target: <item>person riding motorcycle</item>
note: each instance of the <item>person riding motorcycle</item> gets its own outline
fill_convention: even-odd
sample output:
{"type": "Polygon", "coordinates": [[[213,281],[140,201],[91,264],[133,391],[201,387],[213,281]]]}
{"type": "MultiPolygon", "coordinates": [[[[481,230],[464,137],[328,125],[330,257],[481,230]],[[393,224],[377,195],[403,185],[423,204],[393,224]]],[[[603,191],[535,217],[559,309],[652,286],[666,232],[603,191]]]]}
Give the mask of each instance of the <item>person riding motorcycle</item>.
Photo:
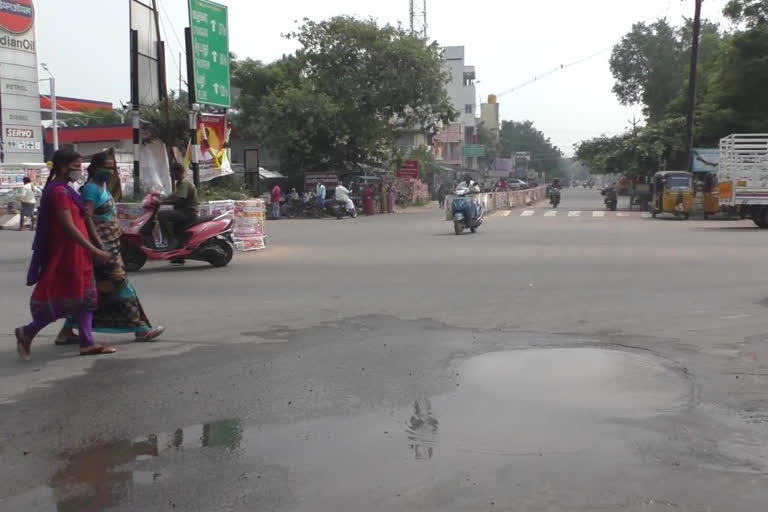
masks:
{"type": "Polygon", "coordinates": [[[343,182],[339,181],[335,189],[334,196],[336,200],[344,204],[346,210],[352,217],[356,217],[356,211],[354,203],[349,196],[350,192],[348,188],[344,187],[343,182]]]}
{"type": "Polygon", "coordinates": [[[199,205],[197,193],[195,186],[186,176],[186,170],[182,164],[175,162],[170,167],[171,178],[177,184],[174,194],[162,201],[162,205],[174,205],[174,210],[162,210],[158,212],[158,220],[162,231],[168,242],[168,250],[174,250],[178,248],[179,242],[177,235],[177,227],[193,223],[198,217],[197,210],[199,205]]]}

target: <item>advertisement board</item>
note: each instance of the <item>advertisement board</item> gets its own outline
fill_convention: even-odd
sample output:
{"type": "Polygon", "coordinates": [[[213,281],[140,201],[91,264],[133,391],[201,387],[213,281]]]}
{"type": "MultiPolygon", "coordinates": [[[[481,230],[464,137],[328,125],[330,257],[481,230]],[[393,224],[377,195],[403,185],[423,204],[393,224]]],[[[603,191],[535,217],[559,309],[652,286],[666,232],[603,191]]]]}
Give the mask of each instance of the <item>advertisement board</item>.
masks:
{"type": "Polygon", "coordinates": [[[404,162],[401,168],[396,172],[396,177],[400,179],[404,179],[419,180],[419,162],[415,160],[409,160],[404,162]]]}
{"type": "MultiPolygon", "coordinates": [[[[225,115],[204,113],[198,116],[197,130],[198,146],[196,146],[198,151],[199,173],[201,183],[223,176],[234,174],[227,153],[227,148],[231,131],[225,115]]],[[[192,146],[188,144],[185,162],[186,167],[190,168],[192,146]]]]}
{"type": "Polygon", "coordinates": [[[249,199],[251,200],[237,201],[234,202],[234,221],[233,236],[236,248],[245,251],[264,249],[266,245],[265,221],[266,205],[263,199],[249,199]]]}
{"type": "Polygon", "coordinates": [[[718,170],[721,158],[719,148],[694,148],[693,153],[692,171],[695,173],[700,172],[717,172],[718,170]]]}
{"type": "Polygon", "coordinates": [[[317,173],[305,173],[304,178],[304,191],[310,191],[314,192],[318,183],[323,183],[327,189],[332,189],[336,187],[338,182],[339,177],[338,174],[329,172],[319,172],[317,173]]]}
{"type": "Polygon", "coordinates": [[[49,170],[45,164],[0,164],[0,192],[22,187],[24,177],[28,177],[38,186],[44,186],[48,176],[49,170]]]}
{"type": "Polygon", "coordinates": [[[0,109],[2,113],[0,120],[0,140],[3,150],[3,163],[12,163],[43,162],[42,134],[39,101],[38,71],[35,30],[34,25],[36,12],[32,0],[0,0],[0,66],[2,73],[0,80],[0,109]]]}

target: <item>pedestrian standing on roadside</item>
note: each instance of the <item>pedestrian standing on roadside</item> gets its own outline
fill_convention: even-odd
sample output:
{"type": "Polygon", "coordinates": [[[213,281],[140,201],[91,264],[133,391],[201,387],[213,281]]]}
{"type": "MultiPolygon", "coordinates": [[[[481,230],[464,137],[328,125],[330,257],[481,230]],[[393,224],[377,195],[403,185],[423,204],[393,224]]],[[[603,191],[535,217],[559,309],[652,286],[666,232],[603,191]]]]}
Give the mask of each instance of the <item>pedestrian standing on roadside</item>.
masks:
{"type": "Polygon", "coordinates": [[[271,200],[272,218],[275,220],[279,220],[280,216],[280,204],[282,192],[278,184],[276,184],[273,188],[271,192],[271,200]]]}
{"type": "MultiPolygon", "coordinates": [[[[93,156],[88,171],[88,180],[81,190],[81,194],[85,202],[86,223],[93,222],[93,228],[102,244],[105,251],[111,255],[111,261],[105,265],[94,262],[94,275],[98,296],[98,307],[93,314],[93,330],[98,332],[119,333],[133,333],[136,341],[148,342],[154,340],[164,332],[164,327],[152,327],[137,296],[137,292],[128,279],[127,274],[120,252],[120,240],[121,232],[118,222],[115,202],[108,188],[116,169],[115,160],[103,151],[93,156]]],[[[73,318],[69,318],[55,340],[56,345],[76,344],[79,339],[72,330],[77,328],[77,322],[73,318]]]]}
{"type": "Polygon", "coordinates": [[[22,188],[20,218],[19,231],[23,230],[26,218],[30,218],[32,230],[35,230],[35,216],[36,194],[41,192],[40,188],[33,184],[30,178],[25,176],[23,179],[24,184],[22,188]]]}
{"type": "Polygon", "coordinates": [[[390,184],[388,191],[388,213],[395,213],[395,205],[397,194],[396,188],[394,184],[390,184]]]}
{"type": "Polygon", "coordinates": [[[374,198],[375,192],[373,186],[369,184],[365,188],[363,192],[363,206],[365,215],[369,216],[374,214],[374,198]]]}
{"type": "Polygon", "coordinates": [[[80,154],[67,150],[58,150],[53,157],[53,166],[41,200],[39,216],[33,247],[33,253],[26,284],[35,286],[30,302],[33,322],[15,330],[18,355],[25,360],[30,357],[32,341],[43,328],[60,318],[68,316],[76,319],[78,324],[81,355],[113,354],[116,349],[101,345],[95,344],[92,335],[92,317],[97,305],[97,292],[93,279],[93,265],[92,258],[100,264],[106,264],[111,258],[100,246],[100,242],[90,234],[86,225],[86,210],[82,199],[70,186],[70,182],[80,181],[82,177],[80,154]]]}
{"type": "Polygon", "coordinates": [[[441,184],[438,189],[437,194],[438,198],[439,208],[442,209],[445,207],[446,191],[446,189],[445,184],[441,184]]]}
{"type": "Polygon", "coordinates": [[[317,207],[321,210],[323,210],[326,197],[326,186],[321,182],[319,182],[316,187],[316,195],[317,207]]]}

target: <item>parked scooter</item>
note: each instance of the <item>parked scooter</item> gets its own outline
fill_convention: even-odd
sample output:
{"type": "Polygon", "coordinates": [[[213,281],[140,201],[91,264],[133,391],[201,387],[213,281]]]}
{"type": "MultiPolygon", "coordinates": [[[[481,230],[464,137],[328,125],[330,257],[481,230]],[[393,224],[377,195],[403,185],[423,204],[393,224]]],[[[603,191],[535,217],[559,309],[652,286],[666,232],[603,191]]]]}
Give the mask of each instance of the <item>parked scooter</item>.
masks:
{"type": "Polygon", "coordinates": [[[605,196],[605,204],[608,210],[612,211],[616,211],[618,201],[616,188],[613,184],[601,190],[601,195],[605,196]]]}
{"type": "Polygon", "coordinates": [[[472,233],[476,233],[477,230],[483,222],[484,209],[481,203],[476,200],[472,200],[473,193],[468,189],[461,188],[456,191],[456,196],[452,203],[452,210],[455,235],[461,235],[465,229],[469,229],[472,233]]]}
{"type": "Polygon", "coordinates": [[[173,250],[167,250],[167,242],[164,238],[156,218],[160,207],[160,195],[151,192],[145,198],[143,205],[144,213],[123,231],[121,238],[121,254],[127,271],[139,271],[148,260],[168,260],[174,263],[182,263],[186,260],[206,261],[215,267],[222,267],[227,265],[233,257],[232,231],[234,220],[230,212],[215,216],[198,217],[193,223],[183,226],[179,230],[180,248],[173,250]]]}

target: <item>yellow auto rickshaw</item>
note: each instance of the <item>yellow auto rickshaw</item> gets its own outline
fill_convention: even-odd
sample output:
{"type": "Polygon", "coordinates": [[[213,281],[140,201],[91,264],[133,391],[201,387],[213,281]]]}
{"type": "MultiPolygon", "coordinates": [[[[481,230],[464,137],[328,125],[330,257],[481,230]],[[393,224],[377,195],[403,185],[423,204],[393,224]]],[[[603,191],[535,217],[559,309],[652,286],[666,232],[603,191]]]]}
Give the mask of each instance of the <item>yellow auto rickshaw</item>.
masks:
{"type": "Polygon", "coordinates": [[[705,219],[709,218],[710,215],[720,213],[721,209],[719,199],[719,187],[716,173],[706,173],[703,182],[703,206],[705,219]]]}
{"type": "Polygon", "coordinates": [[[652,215],[655,219],[658,214],[667,213],[672,214],[687,220],[693,210],[694,202],[694,191],[691,173],[682,171],[665,171],[656,173],[653,180],[652,195],[652,215]]]}

